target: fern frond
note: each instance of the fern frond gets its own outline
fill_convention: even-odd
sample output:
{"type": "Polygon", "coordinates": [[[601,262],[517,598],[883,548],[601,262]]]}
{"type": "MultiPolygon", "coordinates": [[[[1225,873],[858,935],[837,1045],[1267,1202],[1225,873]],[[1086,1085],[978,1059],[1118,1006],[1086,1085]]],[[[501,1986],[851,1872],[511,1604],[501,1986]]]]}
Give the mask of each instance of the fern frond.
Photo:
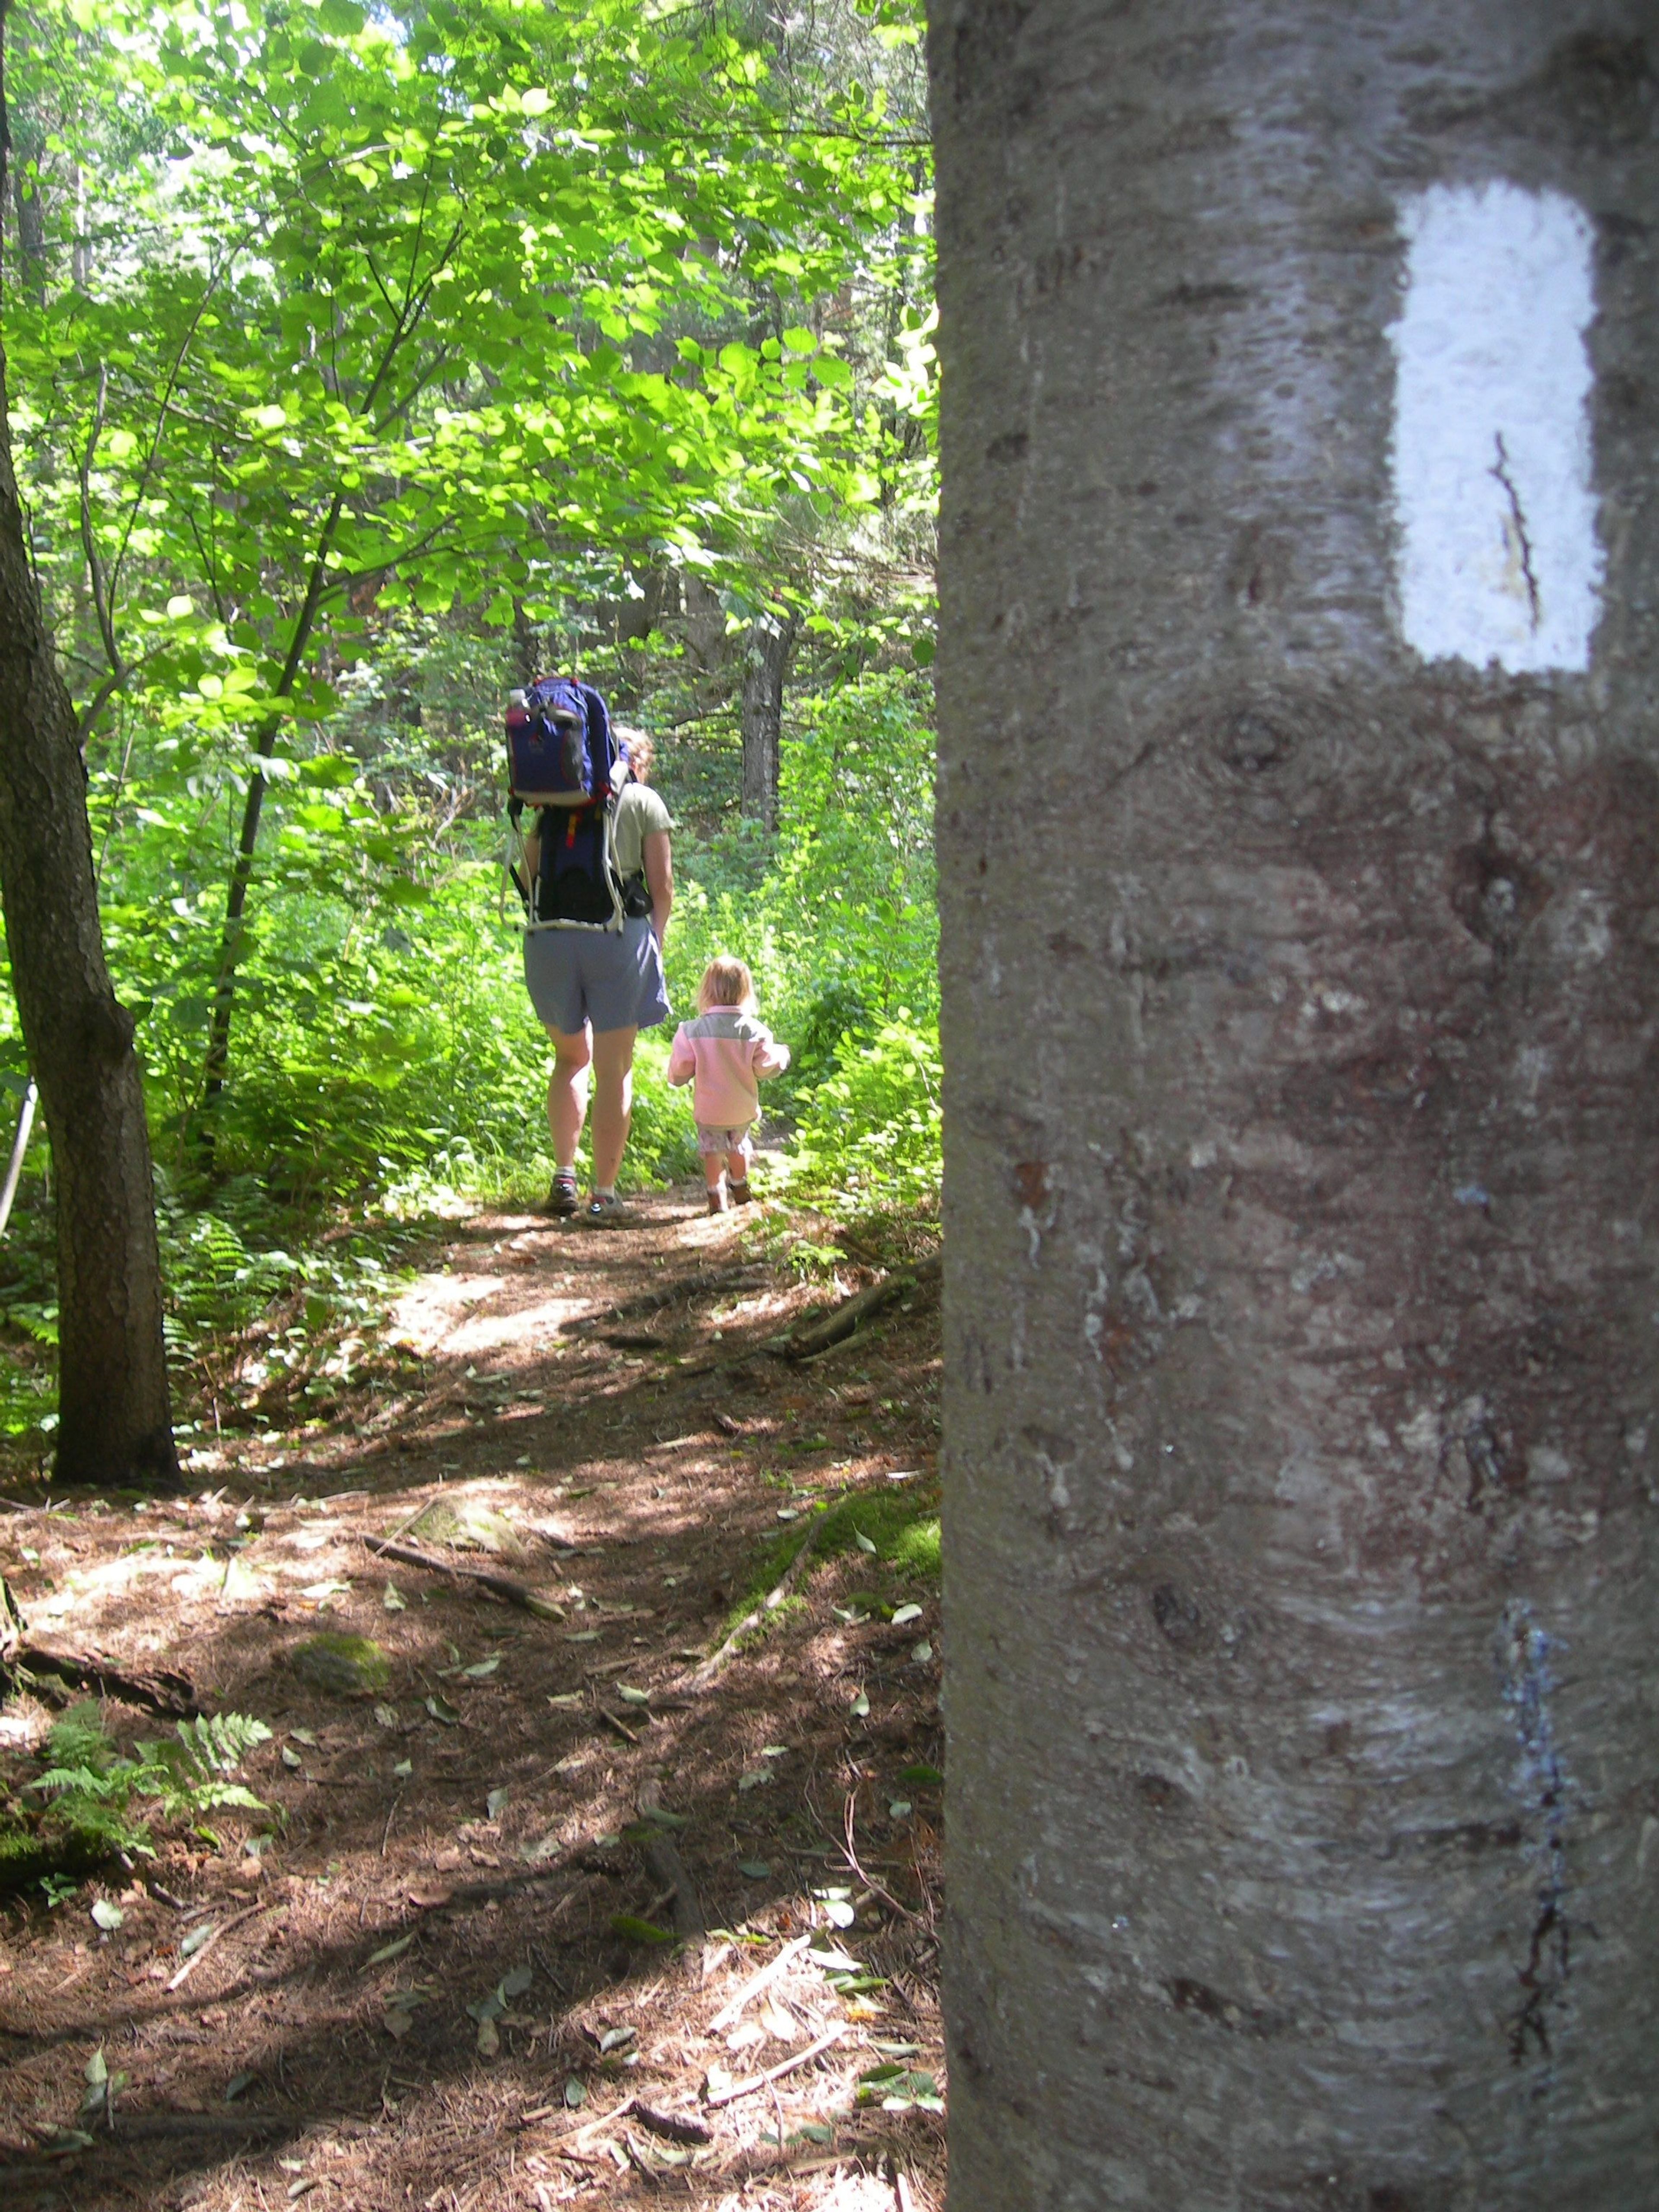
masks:
{"type": "Polygon", "coordinates": [[[265,1724],[252,1717],[228,1712],[176,1723],[175,1733],[184,1749],[191,1772],[202,1778],[231,1774],[250,1750],[270,1738],[270,1731],[265,1724]]]}

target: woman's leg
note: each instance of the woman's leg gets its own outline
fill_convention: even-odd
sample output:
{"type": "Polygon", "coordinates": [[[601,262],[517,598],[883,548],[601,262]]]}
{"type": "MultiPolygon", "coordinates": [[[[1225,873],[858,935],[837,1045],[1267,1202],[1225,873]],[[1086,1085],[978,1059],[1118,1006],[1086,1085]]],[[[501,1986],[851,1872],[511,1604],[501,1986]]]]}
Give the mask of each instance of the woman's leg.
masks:
{"type": "Polygon", "coordinates": [[[556,1170],[572,1170],[586,1111],[589,1063],[592,1056],[588,1034],[586,1028],[574,1035],[549,1030],[556,1055],[548,1086],[547,1109],[556,1170]]]}
{"type": "Polygon", "coordinates": [[[635,1027],[594,1032],[591,1042],[593,1079],[592,1133],[593,1182],[596,1191],[614,1190],[626,1145],[631,1114],[632,1064],[637,1030],[635,1027]]]}

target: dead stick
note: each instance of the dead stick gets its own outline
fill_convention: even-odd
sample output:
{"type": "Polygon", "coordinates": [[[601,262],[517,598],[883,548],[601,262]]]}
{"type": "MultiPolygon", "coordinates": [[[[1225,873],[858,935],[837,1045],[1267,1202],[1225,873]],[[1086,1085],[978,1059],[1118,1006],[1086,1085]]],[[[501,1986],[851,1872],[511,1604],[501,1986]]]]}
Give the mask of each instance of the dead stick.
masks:
{"type": "Polygon", "coordinates": [[[673,2141],[698,2145],[705,2145],[714,2141],[713,2130],[706,2123],[693,2115],[672,2113],[653,2108],[635,2099],[634,2102],[634,2115],[647,2128],[673,2141]]]}
{"type": "Polygon", "coordinates": [[[492,1571],[443,1560],[410,1547],[364,1536],[362,1540],[374,1555],[461,1580],[475,1582],[539,1618],[555,1620],[565,1619],[563,1609],[514,1579],[492,1571]]]}
{"type": "Polygon", "coordinates": [[[856,1791],[848,1793],[844,1808],[845,1855],[849,1867],[869,1891],[878,1896],[913,1923],[923,1924],[922,1917],[906,1906],[880,1883],[867,1874],[858,1860],[854,1842],[854,1813],[856,1791]]]}
{"type": "Polygon", "coordinates": [[[799,2052],[764,2072],[705,2098],[709,2108],[719,2108],[758,2090],[811,2062],[851,2032],[846,2024],[840,2024],[826,2032],[799,2052]]]}
{"type": "Polygon", "coordinates": [[[271,1909],[267,1904],[260,1903],[244,1909],[217,1926],[165,1985],[167,1991],[171,1992],[179,1988],[198,1966],[217,1945],[225,1935],[250,1918],[271,1909]]]}
{"type": "Polygon", "coordinates": [[[708,1687],[736,1651],[742,1638],[757,1626],[783,1601],[813,1552],[828,1516],[821,1514],[814,1520],[776,1585],[767,1595],[764,1599],[739,1621],[714,1654],[694,1671],[690,1680],[693,1686],[699,1689],[708,1687]]]}
{"type": "Polygon", "coordinates": [[[632,1730],[616,1715],[602,1705],[599,1705],[597,1709],[599,1716],[620,1736],[631,1745],[637,1747],[640,1741],[639,1735],[632,1730]]]}
{"type": "Polygon", "coordinates": [[[709,2021],[704,2033],[711,2036],[732,2025],[753,1997],[775,1981],[794,1958],[808,1948],[814,1939],[811,1935],[791,1940],[769,1965],[759,1970],[709,2021]]]}

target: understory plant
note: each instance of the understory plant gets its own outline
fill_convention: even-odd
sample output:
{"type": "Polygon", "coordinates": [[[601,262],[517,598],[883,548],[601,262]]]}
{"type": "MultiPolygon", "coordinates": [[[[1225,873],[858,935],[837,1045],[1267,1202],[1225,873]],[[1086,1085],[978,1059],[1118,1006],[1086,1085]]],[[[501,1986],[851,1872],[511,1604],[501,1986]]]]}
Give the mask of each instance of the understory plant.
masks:
{"type": "Polygon", "coordinates": [[[49,1731],[46,1769],[27,1788],[49,1802],[42,1826],[64,1840],[81,1857],[90,1849],[106,1854],[149,1854],[149,1820],[137,1815],[136,1806],[145,1803],[160,1821],[197,1820],[220,1808],[266,1810],[263,1802],[234,1776],[246,1755],[270,1737],[270,1730],[257,1718],[233,1712],[178,1722],[173,1737],[137,1742],[131,1754],[122,1753],[107,1731],[99,1704],[87,1699],[70,1707],[49,1731]]]}

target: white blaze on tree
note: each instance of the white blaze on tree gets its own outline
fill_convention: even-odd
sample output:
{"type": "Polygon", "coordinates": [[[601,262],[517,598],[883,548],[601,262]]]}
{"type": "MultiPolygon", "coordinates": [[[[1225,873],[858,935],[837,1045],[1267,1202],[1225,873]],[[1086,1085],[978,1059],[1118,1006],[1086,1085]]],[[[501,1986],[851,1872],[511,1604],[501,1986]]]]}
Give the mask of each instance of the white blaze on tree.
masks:
{"type": "Polygon", "coordinates": [[[1454,659],[1520,672],[1587,669],[1602,568],[1591,483],[1588,403],[1594,379],[1584,337],[1594,312],[1590,224],[1565,196],[1495,182],[1479,186],[1436,186],[1407,202],[1401,219],[1407,246],[1402,314],[1390,332],[1398,365],[1393,474],[1399,532],[1401,621],[1406,641],[1427,659],[1454,659]]]}

